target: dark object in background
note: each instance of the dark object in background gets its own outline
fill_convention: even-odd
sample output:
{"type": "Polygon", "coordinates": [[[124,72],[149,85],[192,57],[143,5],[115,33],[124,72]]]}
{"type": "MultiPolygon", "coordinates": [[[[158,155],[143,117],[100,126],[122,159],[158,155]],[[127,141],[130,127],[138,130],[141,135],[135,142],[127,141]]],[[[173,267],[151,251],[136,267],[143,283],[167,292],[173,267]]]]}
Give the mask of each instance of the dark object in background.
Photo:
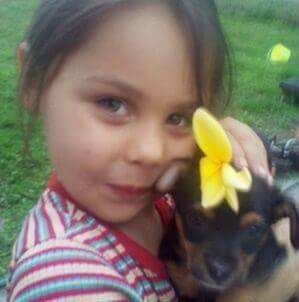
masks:
{"type": "Polygon", "coordinates": [[[295,77],[282,81],[279,86],[282,90],[284,95],[286,99],[290,100],[294,103],[298,105],[299,105],[299,77],[295,77]]]}
{"type": "Polygon", "coordinates": [[[299,181],[297,181],[286,188],[284,189],[283,194],[289,198],[293,199],[294,202],[299,212],[299,181]]]}
{"type": "Polygon", "coordinates": [[[292,170],[299,171],[299,140],[294,138],[288,140],[284,143],[277,143],[276,137],[274,137],[266,144],[268,149],[269,149],[272,166],[276,167],[276,172],[279,173],[289,172],[292,170]]]}
{"type": "Polygon", "coordinates": [[[263,133],[257,129],[253,129],[262,141],[266,150],[268,159],[268,165],[270,169],[274,166],[276,173],[282,173],[289,172],[292,170],[299,171],[299,139],[292,138],[284,142],[278,143],[276,136],[270,139],[263,133]]]}

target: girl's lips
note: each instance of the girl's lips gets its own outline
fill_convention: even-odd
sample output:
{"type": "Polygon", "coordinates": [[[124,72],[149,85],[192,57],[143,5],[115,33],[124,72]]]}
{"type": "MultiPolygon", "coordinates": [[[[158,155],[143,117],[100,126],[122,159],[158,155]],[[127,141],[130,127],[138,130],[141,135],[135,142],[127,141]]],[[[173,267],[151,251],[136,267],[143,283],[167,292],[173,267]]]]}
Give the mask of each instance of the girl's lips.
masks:
{"type": "Polygon", "coordinates": [[[134,198],[139,197],[152,192],[152,189],[150,188],[146,188],[130,186],[117,185],[113,184],[107,184],[108,188],[118,195],[122,196],[120,197],[134,198]]]}

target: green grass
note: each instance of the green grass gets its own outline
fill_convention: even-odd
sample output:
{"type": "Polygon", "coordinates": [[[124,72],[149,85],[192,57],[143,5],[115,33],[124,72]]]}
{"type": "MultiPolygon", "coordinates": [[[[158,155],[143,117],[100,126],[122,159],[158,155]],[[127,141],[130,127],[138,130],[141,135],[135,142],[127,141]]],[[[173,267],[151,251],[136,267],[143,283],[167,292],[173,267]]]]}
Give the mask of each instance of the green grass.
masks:
{"type": "Polygon", "coordinates": [[[4,228],[0,233],[0,276],[4,273],[10,257],[11,248],[24,217],[29,208],[35,203],[38,195],[41,191],[49,171],[49,166],[45,154],[40,134],[36,136],[32,142],[33,149],[34,161],[28,162],[23,162],[23,152],[22,133],[20,130],[20,117],[18,113],[17,98],[17,79],[18,69],[15,58],[16,46],[22,39],[24,31],[29,21],[37,1],[29,0],[25,1],[19,0],[0,0],[0,101],[1,105],[0,120],[0,217],[4,222],[4,228]]]}
{"type": "Polygon", "coordinates": [[[268,19],[271,23],[274,19],[288,24],[295,25],[299,25],[299,0],[215,0],[221,12],[227,13],[233,16],[246,16],[255,19],[259,19],[264,22],[268,19]]]}
{"type": "MultiPolygon", "coordinates": [[[[296,10],[292,8],[282,16],[280,11],[268,13],[265,4],[274,1],[254,0],[241,0],[237,1],[219,0],[221,4],[221,15],[224,26],[234,51],[236,76],[236,89],[234,95],[234,104],[231,110],[237,117],[253,126],[259,127],[269,134],[279,133],[288,137],[299,114],[299,108],[281,101],[281,95],[278,85],[280,80],[290,76],[299,75],[299,28],[294,26],[294,22],[289,21],[296,10]],[[266,63],[266,55],[268,50],[279,41],[292,49],[292,57],[290,63],[283,66],[271,66],[266,63]],[[235,13],[247,3],[248,7],[240,13],[235,13]],[[229,2],[236,6],[228,6],[229,2]],[[257,8],[256,4],[262,5],[257,8]]],[[[10,257],[11,248],[26,213],[35,203],[44,186],[50,171],[49,163],[47,159],[41,131],[37,129],[32,144],[33,155],[35,160],[30,162],[24,162],[23,155],[22,134],[20,127],[17,103],[16,83],[18,70],[15,59],[15,52],[16,46],[21,40],[25,30],[38,0],[0,0],[0,100],[1,104],[0,123],[0,218],[5,220],[4,228],[0,233],[0,275],[4,273],[10,257]]],[[[276,4],[283,1],[276,0],[276,4]]]]}
{"type": "Polygon", "coordinates": [[[280,21],[264,22],[260,19],[254,20],[245,16],[231,18],[231,16],[224,14],[222,18],[223,23],[230,41],[235,63],[235,84],[233,108],[234,115],[238,116],[241,120],[253,126],[261,128],[268,134],[290,135],[290,129],[294,127],[299,121],[299,109],[293,105],[282,101],[282,95],[279,86],[279,82],[286,78],[299,75],[299,28],[285,24],[280,21]],[[292,50],[292,56],[288,64],[281,65],[271,65],[267,60],[267,54],[270,48],[277,43],[282,43],[292,50]]]}

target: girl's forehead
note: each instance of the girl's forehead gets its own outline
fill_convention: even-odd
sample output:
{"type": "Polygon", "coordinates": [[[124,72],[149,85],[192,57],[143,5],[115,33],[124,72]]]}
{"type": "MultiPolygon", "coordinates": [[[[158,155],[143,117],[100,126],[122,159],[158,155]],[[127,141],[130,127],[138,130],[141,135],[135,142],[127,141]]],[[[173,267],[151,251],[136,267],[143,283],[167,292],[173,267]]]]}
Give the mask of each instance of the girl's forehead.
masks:
{"type": "Polygon", "coordinates": [[[104,21],[99,23],[87,40],[70,58],[69,63],[72,75],[77,75],[81,80],[98,79],[108,78],[109,82],[124,78],[129,83],[153,97],[157,94],[167,96],[171,94],[179,98],[190,99],[197,98],[194,94],[193,71],[192,57],[188,40],[181,27],[167,7],[156,3],[132,7],[122,8],[115,12],[104,21]]]}
{"type": "Polygon", "coordinates": [[[87,42],[86,46],[92,49],[97,48],[98,51],[107,49],[115,54],[122,55],[127,55],[126,59],[133,58],[135,63],[139,56],[147,55],[149,60],[153,58],[160,59],[160,63],[165,60],[167,64],[171,58],[176,65],[187,59],[191,60],[189,42],[183,29],[168,7],[153,1],[154,2],[136,6],[130,6],[123,8],[116,9],[105,21],[99,23],[94,30],[87,42]]]}

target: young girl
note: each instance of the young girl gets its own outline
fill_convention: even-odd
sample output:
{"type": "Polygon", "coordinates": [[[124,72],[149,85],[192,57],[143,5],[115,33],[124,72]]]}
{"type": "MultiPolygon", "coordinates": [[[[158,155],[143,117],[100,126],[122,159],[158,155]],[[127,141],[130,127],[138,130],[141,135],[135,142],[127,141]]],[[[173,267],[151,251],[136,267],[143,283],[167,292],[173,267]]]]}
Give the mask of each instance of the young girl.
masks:
{"type": "MultiPolygon", "coordinates": [[[[33,115],[40,115],[44,126],[48,149],[54,172],[41,198],[26,218],[13,250],[8,291],[9,301],[172,301],[177,299],[164,267],[157,255],[164,228],[171,218],[174,206],[170,196],[160,194],[169,189],[193,155],[195,145],[189,125],[195,107],[204,106],[212,110],[218,107],[221,97],[222,80],[225,64],[226,45],[217,18],[215,8],[210,1],[172,0],[167,1],[115,0],[54,0],[50,1],[42,0],[24,42],[20,47],[19,54],[22,70],[20,86],[22,104],[33,115]]],[[[260,141],[243,124],[227,118],[223,123],[229,132],[239,166],[247,162],[250,167],[266,175],[266,162],[260,141]],[[249,147],[243,142],[250,140],[249,147]]]]}

